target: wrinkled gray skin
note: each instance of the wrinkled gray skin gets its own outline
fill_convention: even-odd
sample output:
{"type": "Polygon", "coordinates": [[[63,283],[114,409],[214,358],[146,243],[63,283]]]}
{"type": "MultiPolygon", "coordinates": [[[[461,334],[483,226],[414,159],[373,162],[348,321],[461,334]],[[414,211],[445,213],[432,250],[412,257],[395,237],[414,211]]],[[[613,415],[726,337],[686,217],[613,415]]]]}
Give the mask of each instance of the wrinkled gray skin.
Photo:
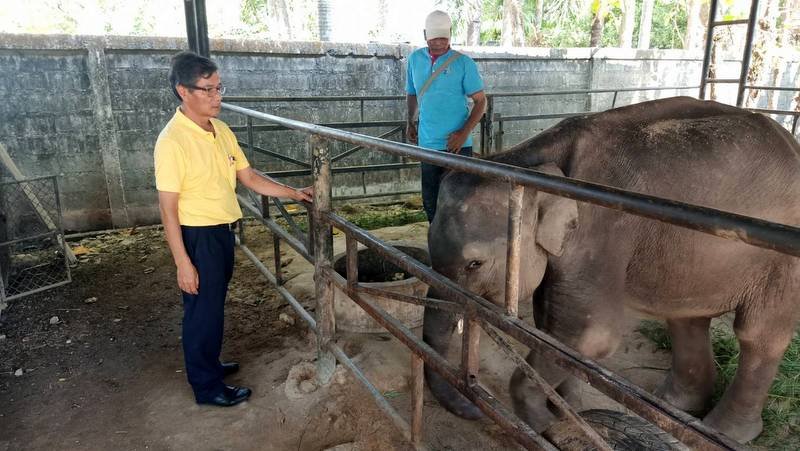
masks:
{"type": "MultiPolygon", "coordinates": [[[[620,343],[623,306],[666,319],[673,346],[672,368],[657,394],[680,409],[702,416],[704,422],[743,443],[756,437],[762,429],[761,411],[779,362],[794,332],[799,313],[800,269],[798,258],[581,202],[572,201],[527,188],[524,197],[521,302],[534,302],[535,325],[591,359],[601,359],[612,354],[620,343]],[[710,318],[735,311],[734,330],[741,347],[740,368],[721,400],[709,411],[715,376],[709,333],[710,318]]],[[[688,98],[673,98],[637,104],[593,115],[568,119],[503,153],[489,159],[634,191],[711,207],[795,226],[800,224],[800,146],[783,128],[768,118],[725,105],[688,98]]],[[[433,268],[473,292],[497,304],[503,304],[509,184],[462,173],[449,173],[442,182],[437,212],[428,234],[433,268]]],[[[539,432],[555,419],[543,394],[518,369],[509,381],[515,412],[539,432]]],[[[424,340],[445,355],[457,320],[448,313],[429,309],[425,312],[424,340]]],[[[478,418],[481,412],[434,373],[426,370],[427,381],[438,401],[451,411],[466,418],[478,418]]],[[[531,351],[526,360],[569,400],[576,381],[553,363],[531,351]]]]}

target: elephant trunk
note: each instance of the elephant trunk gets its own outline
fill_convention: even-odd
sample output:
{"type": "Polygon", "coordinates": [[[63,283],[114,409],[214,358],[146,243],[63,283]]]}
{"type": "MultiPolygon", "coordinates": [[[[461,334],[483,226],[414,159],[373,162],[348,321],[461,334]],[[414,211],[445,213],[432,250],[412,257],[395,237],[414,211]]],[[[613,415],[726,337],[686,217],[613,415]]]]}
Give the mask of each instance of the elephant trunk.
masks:
{"type": "MultiPolygon", "coordinates": [[[[473,420],[480,419],[484,415],[474,404],[451,385],[441,376],[426,365],[424,373],[429,388],[439,403],[449,411],[463,418],[473,420]]],[[[423,328],[423,340],[445,358],[447,358],[451,338],[457,322],[457,316],[451,312],[426,307],[424,315],[423,328]]],[[[434,291],[430,290],[427,296],[442,299],[434,291]]]]}

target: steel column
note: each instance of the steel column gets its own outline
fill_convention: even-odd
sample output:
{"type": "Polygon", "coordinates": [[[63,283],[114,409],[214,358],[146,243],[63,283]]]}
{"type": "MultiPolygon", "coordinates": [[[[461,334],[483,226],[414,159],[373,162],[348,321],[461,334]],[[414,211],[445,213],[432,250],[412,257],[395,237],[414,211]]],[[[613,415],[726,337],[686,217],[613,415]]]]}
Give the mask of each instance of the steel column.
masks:
{"type": "Polygon", "coordinates": [[[188,42],[190,50],[202,56],[209,57],[210,53],[205,4],[205,0],[184,0],[184,4],[186,21],[188,42]]]}
{"type": "Polygon", "coordinates": [[[743,55],[737,95],[736,106],[741,108],[744,103],[744,95],[746,84],[746,80],[750,66],[750,63],[752,55],[752,47],[759,6],[759,0],[751,0],[751,6],[747,28],[747,31],[743,55]]]}
{"type": "Polygon", "coordinates": [[[710,3],[705,45],[704,56],[701,72],[701,78],[698,97],[700,99],[704,101],[708,78],[708,72],[710,65],[711,52],[713,44],[714,28],[718,6],[718,0],[711,0],[710,3]]]}

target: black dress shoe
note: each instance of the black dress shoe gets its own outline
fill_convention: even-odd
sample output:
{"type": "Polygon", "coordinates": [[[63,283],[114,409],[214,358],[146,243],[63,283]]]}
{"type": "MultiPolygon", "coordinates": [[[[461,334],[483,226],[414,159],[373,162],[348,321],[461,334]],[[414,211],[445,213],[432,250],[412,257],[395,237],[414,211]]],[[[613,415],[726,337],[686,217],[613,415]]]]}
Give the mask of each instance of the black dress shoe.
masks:
{"type": "Polygon", "coordinates": [[[249,398],[252,392],[250,388],[245,387],[233,386],[226,385],[223,391],[227,392],[228,396],[235,399],[239,399],[240,398],[245,399],[249,398]]]}
{"type": "Polygon", "coordinates": [[[239,371],[240,367],[239,363],[235,362],[224,362],[226,363],[221,363],[223,370],[224,377],[235,373],[239,371]]]}
{"type": "Polygon", "coordinates": [[[197,400],[198,404],[212,405],[222,407],[229,407],[240,403],[248,399],[251,394],[250,388],[231,386],[225,386],[222,392],[212,398],[205,400],[197,400]]]}

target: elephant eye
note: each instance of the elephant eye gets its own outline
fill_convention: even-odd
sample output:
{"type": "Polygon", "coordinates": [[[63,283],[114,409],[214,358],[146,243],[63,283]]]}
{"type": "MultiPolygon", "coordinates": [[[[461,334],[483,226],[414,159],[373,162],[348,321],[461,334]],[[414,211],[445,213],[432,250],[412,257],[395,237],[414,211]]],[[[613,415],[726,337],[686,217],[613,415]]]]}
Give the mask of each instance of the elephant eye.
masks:
{"type": "Polygon", "coordinates": [[[470,261],[466,268],[468,270],[474,270],[480,267],[483,263],[482,261],[478,260],[473,260],[471,261],[470,261]]]}

